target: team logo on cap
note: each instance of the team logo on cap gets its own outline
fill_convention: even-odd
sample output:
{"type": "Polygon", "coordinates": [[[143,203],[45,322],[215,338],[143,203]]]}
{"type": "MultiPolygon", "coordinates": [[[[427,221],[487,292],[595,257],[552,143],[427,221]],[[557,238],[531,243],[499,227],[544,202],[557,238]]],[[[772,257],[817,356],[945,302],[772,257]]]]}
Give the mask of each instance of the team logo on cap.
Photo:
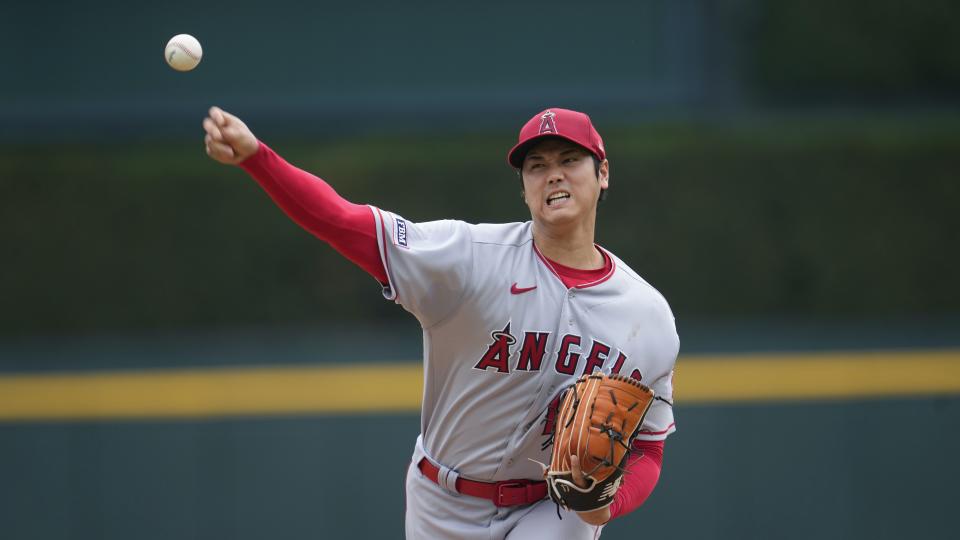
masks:
{"type": "Polygon", "coordinates": [[[551,111],[547,110],[541,117],[541,124],[539,130],[539,134],[552,133],[556,134],[558,131],[556,127],[555,118],[556,114],[551,111]]]}

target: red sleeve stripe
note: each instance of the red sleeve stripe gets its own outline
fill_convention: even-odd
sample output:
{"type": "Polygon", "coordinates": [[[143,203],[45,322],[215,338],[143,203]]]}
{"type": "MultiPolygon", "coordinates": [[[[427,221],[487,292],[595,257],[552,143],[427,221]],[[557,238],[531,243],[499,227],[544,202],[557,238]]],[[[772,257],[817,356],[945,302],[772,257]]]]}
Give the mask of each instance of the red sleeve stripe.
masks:
{"type": "Polygon", "coordinates": [[[669,432],[675,428],[675,422],[672,422],[667,428],[661,431],[654,432],[647,430],[640,430],[639,434],[646,435],[661,435],[665,434],[669,432]]]}
{"type": "Polygon", "coordinates": [[[388,246],[390,241],[390,237],[386,228],[386,221],[380,209],[375,207],[371,207],[377,214],[381,229],[381,237],[380,244],[387,281],[387,286],[389,286],[394,301],[399,302],[398,294],[394,285],[393,284],[388,255],[388,246]]]}

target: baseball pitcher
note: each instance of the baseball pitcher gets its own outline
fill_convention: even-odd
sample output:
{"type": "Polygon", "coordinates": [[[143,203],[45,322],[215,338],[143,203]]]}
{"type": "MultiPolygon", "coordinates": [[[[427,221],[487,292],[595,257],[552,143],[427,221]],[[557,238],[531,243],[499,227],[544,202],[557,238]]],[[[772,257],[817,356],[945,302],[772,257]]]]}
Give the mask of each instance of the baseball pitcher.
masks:
{"type": "Polygon", "coordinates": [[[406,537],[412,539],[589,539],[599,537],[603,525],[634,510],[646,500],[659,479],[665,438],[675,430],[672,408],[672,374],[679,346],[673,315],[664,297],[615,255],[594,242],[597,207],[610,185],[609,164],[601,137],[586,114],[554,107],[536,114],[521,128],[518,142],[508,153],[507,162],[518,172],[530,220],[522,223],[472,224],[454,220],[414,223],[389,210],[344,201],[326,182],[289,164],[259,140],[240,119],[214,106],[204,120],[206,152],[217,162],[241,166],[291,218],[381,282],[384,297],[401,305],[418,319],[423,329],[424,389],[420,432],[410,461],[406,484],[406,537]]]}

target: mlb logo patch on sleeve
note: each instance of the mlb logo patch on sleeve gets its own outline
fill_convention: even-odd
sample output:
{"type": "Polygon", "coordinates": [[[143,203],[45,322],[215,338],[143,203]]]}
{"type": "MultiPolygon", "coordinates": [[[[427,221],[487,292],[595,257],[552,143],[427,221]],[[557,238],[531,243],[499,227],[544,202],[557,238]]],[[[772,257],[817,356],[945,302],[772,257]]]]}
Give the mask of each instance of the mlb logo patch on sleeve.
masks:
{"type": "Polygon", "coordinates": [[[394,240],[395,244],[401,247],[408,247],[407,242],[407,233],[406,224],[403,219],[397,218],[395,221],[395,236],[394,240]]]}

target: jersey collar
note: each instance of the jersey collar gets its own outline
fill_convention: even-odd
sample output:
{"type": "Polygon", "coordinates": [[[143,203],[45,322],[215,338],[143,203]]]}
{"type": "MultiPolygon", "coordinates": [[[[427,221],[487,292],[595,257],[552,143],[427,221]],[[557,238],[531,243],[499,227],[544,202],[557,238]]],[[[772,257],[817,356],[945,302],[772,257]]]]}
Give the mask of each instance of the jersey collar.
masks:
{"type": "MultiPolygon", "coordinates": [[[[592,281],[575,285],[572,289],[584,289],[596,286],[610,279],[616,270],[616,260],[607,250],[596,244],[593,245],[601,252],[606,259],[610,261],[610,269],[602,276],[592,281]]],[[[561,276],[556,267],[557,264],[550,260],[541,253],[535,242],[530,242],[537,256],[558,280],[566,287],[561,276]]]]}

